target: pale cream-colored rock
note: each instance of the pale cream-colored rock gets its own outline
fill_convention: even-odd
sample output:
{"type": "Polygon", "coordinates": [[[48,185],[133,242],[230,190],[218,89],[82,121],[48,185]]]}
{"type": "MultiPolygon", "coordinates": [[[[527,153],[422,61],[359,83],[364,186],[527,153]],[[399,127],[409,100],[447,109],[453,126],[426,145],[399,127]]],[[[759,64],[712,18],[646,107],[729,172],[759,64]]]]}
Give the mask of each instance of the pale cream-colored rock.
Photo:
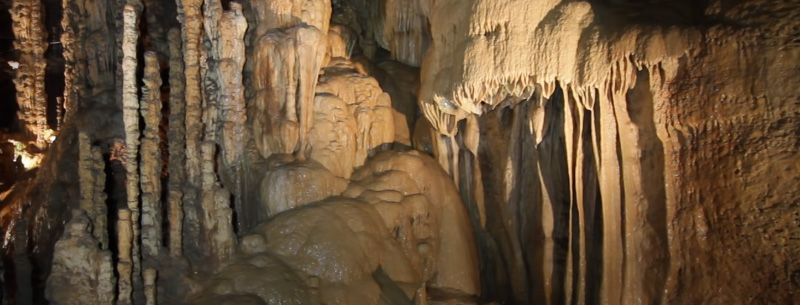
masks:
{"type": "Polygon", "coordinates": [[[320,78],[316,90],[318,95],[325,93],[336,96],[347,104],[349,110],[355,119],[357,129],[356,136],[356,152],[355,167],[363,164],[367,157],[394,142],[394,116],[389,95],[383,92],[375,79],[357,72],[350,61],[342,58],[334,58],[324,70],[324,74],[320,78]]]}
{"type": "Polygon", "coordinates": [[[315,161],[311,160],[299,161],[287,156],[274,155],[271,159],[270,167],[261,183],[260,191],[263,209],[267,217],[272,217],[284,211],[340,194],[347,186],[347,181],[335,175],[315,161]]]}
{"type": "Polygon", "coordinates": [[[132,298],[133,290],[133,273],[132,250],[133,239],[131,213],[129,209],[120,209],[118,212],[117,229],[118,255],[117,271],[119,278],[117,292],[117,304],[133,304],[132,298]]]}
{"type": "Polygon", "coordinates": [[[388,151],[377,155],[352,175],[353,184],[342,195],[350,197],[364,198],[381,205],[376,207],[387,222],[389,229],[406,232],[398,239],[406,246],[405,253],[414,255],[421,266],[422,274],[433,275],[428,285],[436,287],[456,289],[468,294],[480,295],[477,257],[475,239],[468,215],[461,201],[460,195],[447,174],[438,165],[434,159],[417,151],[403,152],[388,151]],[[432,255],[435,260],[435,272],[431,272],[432,263],[424,260],[432,255]],[[390,203],[399,200],[394,192],[407,196],[402,199],[399,205],[390,203]],[[415,244],[414,240],[423,242],[415,244]]]}
{"type": "Polygon", "coordinates": [[[319,287],[319,299],[327,303],[336,304],[377,304],[383,292],[374,278],[379,266],[383,266],[390,279],[418,285],[419,281],[402,252],[401,246],[394,240],[384,225],[376,210],[369,204],[353,200],[340,198],[332,198],[303,208],[290,210],[278,215],[256,230],[267,240],[267,251],[273,254],[299,273],[309,278],[310,283],[319,287]]]}
{"type": "Polygon", "coordinates": [[[256,41],[255,61],[253,81],[254,99],[252,103],[255,108],[253,124],[253,135],[260,153],[265,159],[274,153],[290,154],[301,150],[301,157],[307,145],[307,135],[313,121],[313,106],[314,90],[327,45],[326,33],[307,25],[299,25],[286,29],[275,29],[268,32],[256,41]]]}
{"type": "Polygon", "coordinates": [[[157,275],[157,271],[154,269],[145,269],[143,272],[144,285],[146,301],[146,305],[157,305],[157,298],[156,294],[157,290],[156,283],[157,275]]]}
{"type": "Polygon", "coordinates": [[[278,28],[287,28],[296,26],[304,23],[319,30],[323,33],[327,33],[329,28],[332,8],[330,0],[259,0],[251,2],[255,12],[256,20],[258,25],[254,34],[257,40],[269,31],[278,28]]]}
{"type": "MultiPolygon", "coordinates": [[[[202,99],[201,86],[200,64],[199,60],[202,35],[202,9],[203,0],[178,0],[179,13],[178,18],[182,26],[181,34],[184,65],[184,80],[185,88],[184,92],[185,108],[185,155],[186,179],[192,186],[199,186],[201,172],[199,143],[202,138],[203,129],[201,120],[202,112],[201,103],[202,99]]],[[[184,204],[195,204],[185,200],[184,204]]]]}
{"type": "Polygon", "coordinates": [[[348,179],[356,166],[357,138],[358,138],[356,121],[346,103],[336,96],[328,94],[318,94],[314,100],[314,122],[309,134],[310,151],[309,157],[321,164],[336,176],[348,179]]]}
{"type": "Polygon", "coordinates": [[[19,50],[18,61],[19,67],[15,72],[14,84],[16,88],[16,100],[19,106],[18,115],[24,133],[31,138],[39,149],[44,149],[48,140],[44,132],[48,130],[46,113],[47,109],[47,100],[45,90],[45,73],[46,61],[42,60],[45,54],[47,37],[43,17],[44,10],[40,1],[30,0],[12,1],[13,7],[9,10],[12,22],[11,26],[14,36],[14,50],[19,50]]]}
{"type": "Polygon", "coordinates": [[[247,29],[247,22],[242,13],[242,9],[240,4],[233,2],[229,11],[224,12],[219,22],[219,42],[217,42],[216,51],[220,60],[218,64],[218,74],[220,89],[219,93],[220,129],[220,140],[225,163],[230,166],[236,164],[243,157],[245,129],[246,115],[244,93],[245,89],[242,82],[242,73],[245,61],[245,49],[244,36],[247,29]]]}
{"type": "MultiPolygon", "coordinates": [[[[136,290],[141,287],[140,232],[140,209],[139,198],[140,194],[139,183],[139,163],[138,156],[140,140],[138,88],[136,75],[137,67],[137,45],[139,34],[138,29],[140,12],[135,4],[127,3],[123,9],[122,52],[122,93],[123,119],[125,134],[125,146],[124,161],[126,172],[126,183],[127,207],[130,212],[129,225],[131,229],[131,250],[130,261],[132,269],[131,276],[132,285],[131,291],[136,290]]],[[[123,291],[123,274],[120,270],[120,291],[123,291]]],[[[126,263],[120,258],[120,266],[126,263]]]]}
{"type": "Polygon", "coordinates": [[[72,219],[66,224],[64,232],[54,248],[52,267],[46,283],[45,295],[51,304],[67,305],[74,304],[103,304],[112,305],[115,298],[115,290],[116,280],[112,263],[112,255],[110,251],[100,249],[98,245],[99,241],[92,236],[92,223],[83,210],[77,209],[72,211],[72,219]]]}

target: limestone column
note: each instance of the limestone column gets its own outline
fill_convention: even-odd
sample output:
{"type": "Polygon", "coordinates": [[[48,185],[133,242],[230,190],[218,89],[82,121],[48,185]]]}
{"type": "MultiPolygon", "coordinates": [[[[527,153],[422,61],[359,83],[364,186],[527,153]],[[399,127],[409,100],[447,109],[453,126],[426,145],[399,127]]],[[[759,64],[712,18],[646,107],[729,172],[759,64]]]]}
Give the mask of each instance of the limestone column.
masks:
{"type": "Polygon", "coordinates": [[[145,269],[143,274],[144,280],[145,289],[146,305],[157,305],[156,292],[156,288],[157,271],[154,269],[145,269]]]}
{"type": "Polygon", "coordinates": [[[86,212],[93,225],[93,235],[101,244],[101,248],[104,250],[108,249],[108,238],[106,228],[106,196],[104,192],[105,184],[105,164],[102,158],[102,153],[99,147],[92,147],[89,136],[83,132],[79,132],[79,161],[78,159],[79,177],[80,199],[79,207],[86,212]]]}
{"type": "Polygon", "coordinates": [[[133,304],[132,300],[133,288],[133,275],[132,246],[133,240],[132,231],[131,212],[127,209],[120,209],[118,212],[117,229],[118,237],[118,255],[117,272],[119,276],[118,289],[117,305],[128,305],[133,304]]]}
{"type": "Polygon", "coordinates": [[[141,148],[140,182],[142,194],[142,253],[146,261],[157,257],[162,243],[161,193],[161,176],[162,168],[159,129],[161,118],[161,98],[160,89],[161,83],[157,54],[149,51],[144,53],[145,65],[143,79],[144,84],[140,106],[145,125],[141,148]]]}
{"type": "Polygon", "coordinates": [[[183,236],[184,246],[197,251],[201,250],[199,244],[201,232],[198,214],[198,192],[200,184],[201,168],[201,161],[199,145],[202,135],[203,127],[201,119],[203,110],[201,105],[202,99],[200,65],[200,53],[203,17],[201,10],[204,0],[176,0],[178,9],[178,18],[182,26],[182,46],[184,65],[184,81],[185,89],[183,93],[185,104],[185,164],[186,182],[183,195],[183,208],[184,220],[183,236]]]}
{"type": "Polygon", "coordinates": [[[169,62],[170,70],[169,79],[170,89],[170,109],[168,137],[169,155],[168,167],[169,177],[168,183],[169,239],[169,249],[172,257],[182,256],[183,196],[182,186],[185,181],[185,129],[184,121],[185,117],[185,102],[183,97],[184,89],[184,66],[181,47],[180,29],[172,29],[169,33],[169,40],[170,58],[169,62]]]}
{"type": "Polygon", "coordinates": [[[12,19],[12,28],[15,38],[14,47],[19,50],[19,67],[16,71],[16,77],[14,81],[16,88],[16,98],[19,105],[18,115],[24,131],[29,136],[34,139],[38,148],[44,148],[47,142],[44,132],[47,128],[46,113],[47,104],[44,81],[46,62],[43,57],[47,46],[44,26],[42,20],[43,9],[39,0],[16,0],[12,2],[12,7],[9,11],[12,19]]]}
{"type": "Polygon", "coordinates": [[[203,245],[207,253],[214,264],[213,271],[218,271],[223,267],[225,262],[231,258],[234,252],[236,241],[236,237],[233,230],[232,221],[232,211],[229,206],[230,193],[219,185],[215,171],[214,163],[216,152],[216,144],[213,142],[203,142],[201,146],[201,151],[203,159],[203,165],[201,206],[203,229],[203,245]]]}
{"type": "Polygon", "coordinates": [[[93,229],[94,237],[100,242],[102,250],[108,250],[110,246],[107,228],[108,223],[107,216],[108,209],[106,201],[108,196],[105,192],[106,181],[105,164],[102,153],[101,148],[94,145],[91,149],[94,177],[94,183],[92,201],[92,208],[94,211],[94,217],[92,220],[94,225],[93,229]]]}
{"type": "Polygon", "coordinates": [[[138,243],[139,239],[139,217],[140,213],[139,202],[140,192],[139,188],[138,151],[140,134],[139,129],[139,103],[137,95],[138,88],[136,75],[137,63],[137,55],[136,50],[138,39],[138,17],[137,8],[131,4],[126,4],[123,11],[122,64],[122,92],[123,120],[125,132],[125,149],[124,160],[126,172],[126,184],[127,206],[130,211],[131,245],[132,281],[134,287],[141,287],[141,269],[139,255],[140,251],[138,243]]]}
{"type": "Polygon", "coordinates": [[[245,60],[245,51],[244,36],[247,30],[247,22],[242,13],[242,8],[240,4],[232,2],[230,6],[230,11],[225,12],[220,20],[219,26],[220,36],[216,48],[220,61],[218,66],[219,70],[220,95],[219,104],[220,108],[221,132],[220,142],[225,163],[230,166],[235,164],[242,158],[244,151],[244,145],[243,141],[246,118],[244,91],[242,76],[245,60]]]}

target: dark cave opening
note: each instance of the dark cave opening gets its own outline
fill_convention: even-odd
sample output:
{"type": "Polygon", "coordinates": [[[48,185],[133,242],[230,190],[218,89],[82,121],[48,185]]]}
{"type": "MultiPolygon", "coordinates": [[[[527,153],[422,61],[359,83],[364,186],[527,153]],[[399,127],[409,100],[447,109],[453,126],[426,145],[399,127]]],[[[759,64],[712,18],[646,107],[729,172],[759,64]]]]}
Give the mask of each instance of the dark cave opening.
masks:
{"type": "Polygon", "coordinates": [[[61,5],[61,1],[55,0],[47,0],[43,2],[44,14],[44,21],[48,34],[48,45],[44,55],[47,63],[45,74],[45,90],[47,98],[47,109],[46,114],[48,127],[53,130],[57,130],[61,122],[64,111],[62,99],[64,94],[65,82],[65,61],[63,55],[63,48],[60,39],[63,30],[61,24],[63,9],[61,5]]]}
{"type": "Polygon", "coordinates": [[[9,63],[15,61],[17,56],[13,47],[14,36],[12,28],[12,20],[9,12],[10,6],[10,1],[0,1],[0,94],[3,98],[0,101],[0,130],[18,131],[17,120],[17,112],[19,107],[16,100],[16,89],[13,81],[14,77],[14,70],[9,63]]]}

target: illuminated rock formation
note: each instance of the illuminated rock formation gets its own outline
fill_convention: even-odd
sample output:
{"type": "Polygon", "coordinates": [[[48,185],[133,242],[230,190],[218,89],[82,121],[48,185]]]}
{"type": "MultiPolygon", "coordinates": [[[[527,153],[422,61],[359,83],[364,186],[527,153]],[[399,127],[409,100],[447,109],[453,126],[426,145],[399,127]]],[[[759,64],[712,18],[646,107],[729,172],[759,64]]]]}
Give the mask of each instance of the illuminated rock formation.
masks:
{"type": "Polygon", "coordinates": [[[19,304],[301,304],[792,304],[800,283],[797,179],[800,81],[799,4],[790,1],[476,0],[256,0],[248,1],[198,0],[71,0],[53,1],[13,0],[10,20],[0,15],[0,38],[13,35],[14,46],[0,39],[0,89],[17,84],[0,105],[19,114],[0,126],[3,162],[0,222],[3,232],[3,265],[6,303],[19,304]],[[64,70],[63,97],[58,78],[62,48],[64,70]],[[57,127],[51,143],[47,123],[57,127]]]}

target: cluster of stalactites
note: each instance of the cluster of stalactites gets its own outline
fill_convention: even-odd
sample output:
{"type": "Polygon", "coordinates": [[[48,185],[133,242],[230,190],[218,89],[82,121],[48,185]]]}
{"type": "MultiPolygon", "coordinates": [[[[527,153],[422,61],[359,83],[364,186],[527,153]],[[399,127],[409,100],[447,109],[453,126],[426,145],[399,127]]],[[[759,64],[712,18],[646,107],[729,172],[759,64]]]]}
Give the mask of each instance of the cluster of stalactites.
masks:
{"type": "Polygon", "coordinates": [[[630,87],[631,79],[626,75],[635,75],[634,69],[664,63],[665,69],[670,69],[672,61],[684,55],[699,35],[693,29],[675,28],[662,29],[636,26],[625,29],[614,40],[601,36],[602,24],[592,23],[594,15],[590,5],[582,2],[564,3],[557,1],[511,2],[501,5],[489,5],[477,2],[473,5],[458,4],[445,2],[435,4],[430,13],[431,28],[433,40],[422,67],[422,85],[419,98],[424,113],[438,131],[453,136],[457,131],[455,122],[472,115],[478,115],[505,103],[515,104],[529,98],[538,87],[542,96],[549,97],[558,85],[564,88],[571,87],[580,96],[589,96],[595,90],[603,91],[607,87],[620,87],[619,79],[627,78],[626,86],[630,87]],[[476,8],[472,11],[458,12],[451,8],[460,6],[476,8]],[[614,70],[616,65],[628,65],[632,69],[614,70]],[[501,56],[495,56],[498,50],[504,50],[501,56]]]}
{"type": "MultiPolygon", "coordinates": [[[[113,278],[111,291],[102,290],[104,294],[74,298],[76,303],[91,297],[97,299],[116,299],[118,304],[156,304],[155,283],[166,258],[182,261],[186,250],[200,255],[193,258],[205,262],[194,267],[204,271],[216,271],[228,260],[236,245],[229,193],[218,180],[217,149],[225,166],[238,166],[244,149],[241,139],[246,118],[242,72],[244,64],[244,36],[247,26],[240,4],[232,3],[226,12],[219,1],[179,1],[181,29],[172,29],[167,34],[170,38],[170,44],[139,53],[141,12],[150,4],[130,0],[120,9],[122,18],[117,34],[120,38],[120,94],[125,138],[113,144],[110,159],[122,161],[125,167],[126,207],[116,210],[115,238],[109,238],[105,186],[105,165],[100,148],[92,145],[91,132],[81,131],[79,137],[80,212],[76,212],[70,228],[61,239],[64,245],[78,243],[92,253],[85,268],[68,259],[73,248],[56,246],[55,257],[64,257],[63,268],[55,270],[51,277],[54,283],[72,277],[87,278],[86,287],[98,284],[97,278],[113,278]],[[169,55],[169,117],[164,117],[161,92],[162,82],[159,55],[169,55]],[[116,266],[111,266],[109,247],[117,247],[116,266]],[[165,166],[161,145],[166,142],[169,148],[165,166]],[[166,170],[170,173],[166,185],[162,185],[162,177],[166,170]],[[168,121],[166,137],[158,129],[168,121]],[[167,198],[162,199],[162,187],[167,187],[167,198]],[[205,7],[204,20],[200,18],[200,6],[205,7]],[[142,53],[143,68],[137,67],[142,53]],[[168,236],[169,244],[165,245],[164,236],[168,236]],[[108,244],[116,238],[117,245],[108,244]],[[139,78],[136,70],[144,71],[139,78]]],[[[82,46],[69,39],[83,35],[80,28],[70,26],[66,40],[71,49],[66,52],[72,57],[84,55],[82,46]]],[[[64,18],[64,24],[95,23],[94,17],[73,14],[84,8],[71,6],[64,18]]],[[[73,79],[69,94],[72,99],[87,93],[81,89],[87,85],[73,79]]],[[[80,58],[71,58],[70,73],[77,73],[87,68],[80,58]]],[[[47,296],[53,299],[68,293],[53,286],[47,296]]],[[[68,301],[52,299],[56,303],[73,304],[68,301]]],[[[90,70],[94,59],[87,58],[90,70]]]]}

